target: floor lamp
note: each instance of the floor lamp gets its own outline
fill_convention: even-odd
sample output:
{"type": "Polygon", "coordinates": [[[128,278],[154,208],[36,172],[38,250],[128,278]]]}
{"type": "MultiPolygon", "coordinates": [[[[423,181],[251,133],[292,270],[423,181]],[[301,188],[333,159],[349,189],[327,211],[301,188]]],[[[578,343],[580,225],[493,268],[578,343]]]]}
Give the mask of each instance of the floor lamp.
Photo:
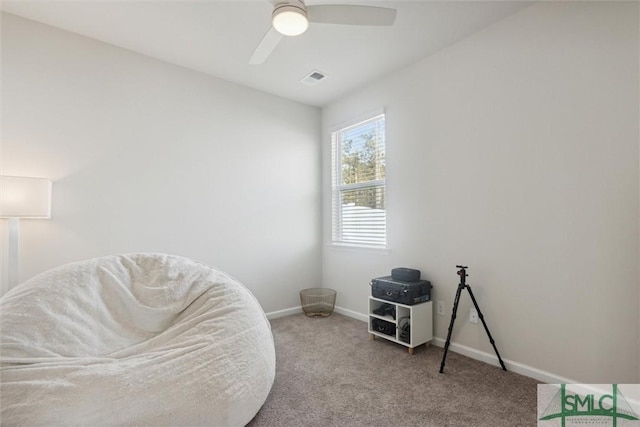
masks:
{"type": "Polygon", "coordinates": [[[19,283],[19,219],[46,219],[51,217],[51,180],[44,178],[5,176],[0,176],[0,217],[9,219],[8,230],[8,249],[7,253],[8,283],[8,290],[15,286],[19,283]]]}

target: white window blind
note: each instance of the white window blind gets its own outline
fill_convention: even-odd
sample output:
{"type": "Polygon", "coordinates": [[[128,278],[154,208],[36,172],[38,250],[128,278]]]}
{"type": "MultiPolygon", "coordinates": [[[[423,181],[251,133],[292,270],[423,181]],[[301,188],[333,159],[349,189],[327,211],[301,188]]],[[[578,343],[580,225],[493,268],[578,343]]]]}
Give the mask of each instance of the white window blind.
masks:
{"type": "Polygon", "coordinates": [[[386,242],[385,177],[385,116],[381,114],[353,125],[338,130],[332,133],[332,239],[335,243],[385,247],[386,242]]]}

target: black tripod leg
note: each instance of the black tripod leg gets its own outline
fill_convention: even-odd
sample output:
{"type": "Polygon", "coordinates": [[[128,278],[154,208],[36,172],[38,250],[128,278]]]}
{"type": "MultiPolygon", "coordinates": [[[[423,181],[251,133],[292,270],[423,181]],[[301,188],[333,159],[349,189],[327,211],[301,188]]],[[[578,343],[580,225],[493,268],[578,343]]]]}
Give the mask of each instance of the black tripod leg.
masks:
{"type": "Polygon", "coordinates": [[[446,358],[448,350],[450,344],[450,340],[456,316],[458,305],[460,299],[461,291],[463,286],[459,284],[456,294],[452,311],[452,314],[448,331],[448,333],[444,349],[444,353],[439,372],[443,373],[446,358]]]}
{"type": "Polygon", "coordinates": [[[500,364],[503,370],[506,371],[505,365],[499,353],[494,340],[491,335],[487,325],[484,319],[484,317],[478,305],[471,289],[468,285],[466,287],[469,293],[476,310],[490,341],[498,358],[500,364]]]}

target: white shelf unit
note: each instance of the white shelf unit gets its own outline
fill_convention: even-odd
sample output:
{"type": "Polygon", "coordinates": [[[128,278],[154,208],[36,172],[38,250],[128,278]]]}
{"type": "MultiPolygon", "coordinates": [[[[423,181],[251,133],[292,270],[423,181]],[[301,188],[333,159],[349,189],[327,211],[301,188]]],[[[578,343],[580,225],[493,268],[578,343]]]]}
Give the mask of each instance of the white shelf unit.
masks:
{"type": "Polygon", "coordinates": [[[369,296],[369,309],[368,313],[369,319],[369,332],[372,338],[380,337],[407,347],[409,354],[413,354],[413,349],[418,346],[424,344],[428,346],[433,338],[432,313],[432,302],[429,301],[413,305],[406,305],[369,296]],[[373,312],[385,304],[389,304],[395,307],[395,319],[390,315],[381,316],[373,312]],[[404,317],[408,317],[410,326],[410,333],[408,338],[408,342],[402,339],[400,327],[404,317]],[[393,331],[393,335],[383,333],[373,326],[373,319],[379,319],[389,324],[382,324],[387,327],[389,332],[393,331]]]}

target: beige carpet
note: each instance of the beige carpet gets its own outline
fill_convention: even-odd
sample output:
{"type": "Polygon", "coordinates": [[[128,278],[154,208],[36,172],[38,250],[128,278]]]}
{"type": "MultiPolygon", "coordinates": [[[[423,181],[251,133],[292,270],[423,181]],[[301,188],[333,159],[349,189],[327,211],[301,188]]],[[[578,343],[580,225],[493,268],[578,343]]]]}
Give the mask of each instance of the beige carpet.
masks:
{"type": "Polygon", "coordinates": [[[254,427],[263,426],[440,426],[507,427],[536,425],[536,389],[537,381],[451,352],[447,356],[444,375],[439,373],[443,348],[419,346],[411,357],[405,347],[381,339],[371,340],[365,323],[335,313],[327,318],[309,318],[301,314],[271,320],[276,347],[277,367],[275,383],[265,404],[248,426],[254,427]]]}

